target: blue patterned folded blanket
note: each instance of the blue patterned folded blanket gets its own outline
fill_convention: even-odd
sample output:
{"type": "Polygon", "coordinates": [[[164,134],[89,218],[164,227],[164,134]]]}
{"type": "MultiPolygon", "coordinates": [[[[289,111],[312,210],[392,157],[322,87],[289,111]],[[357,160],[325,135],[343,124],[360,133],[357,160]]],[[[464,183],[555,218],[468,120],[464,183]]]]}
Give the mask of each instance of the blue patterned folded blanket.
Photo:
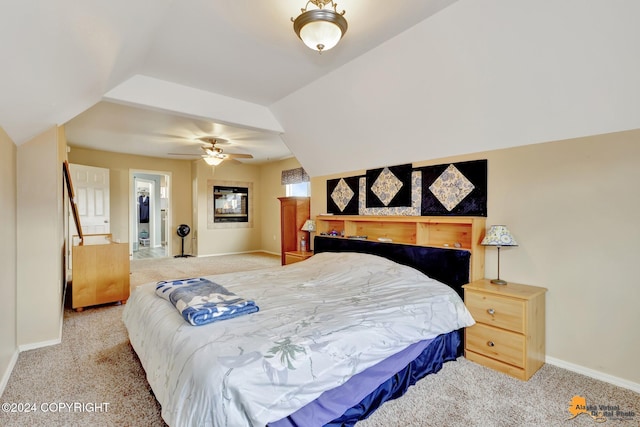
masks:
{"type": "Polygon", "coordinates": [[[156,294],[172,303],[182,315],[187,322],[195,326],[202,325],[221,320],[229,319],[242,315],[257,312],[259,308],[254,301],[247,300],[239,297],[222,286],[203,278],[184,279],[158,282],[156,288],[156,294]]]}

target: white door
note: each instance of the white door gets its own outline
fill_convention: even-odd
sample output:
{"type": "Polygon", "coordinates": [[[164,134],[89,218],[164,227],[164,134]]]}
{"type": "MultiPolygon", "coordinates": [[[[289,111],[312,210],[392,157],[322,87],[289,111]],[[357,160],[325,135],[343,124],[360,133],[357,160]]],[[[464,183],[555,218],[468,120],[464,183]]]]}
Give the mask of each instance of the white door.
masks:
{"type": "Polygon", "coordinates": [[[95,167],[75,164],[70,164],[70,169],[75,195],[75,199],[78,209],[83,234],[106,234],[110,233],[109,179],[109,169],[95,167]]]}

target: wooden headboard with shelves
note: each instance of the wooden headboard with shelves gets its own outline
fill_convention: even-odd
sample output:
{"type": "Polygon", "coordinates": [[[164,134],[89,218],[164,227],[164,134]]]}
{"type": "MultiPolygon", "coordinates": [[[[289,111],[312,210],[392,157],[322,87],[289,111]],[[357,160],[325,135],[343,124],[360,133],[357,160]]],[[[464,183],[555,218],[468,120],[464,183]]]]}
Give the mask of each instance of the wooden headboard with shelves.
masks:
{"type": "Polygon", "coordinates": [[[484,279],[484,247],[480,244],[485,232],[485,217],[459,217],[449,216],[445,217],[425,216],[381,216],[347,215],[318,215],[316,219],[316,235],[328,235],[335,234],[345,238],[356,236],[372,241],[384,241],[389,239],[393,243],[398,243],[429,247],[447,248],[453,250],[471,251],[470,280],[484,279]]]}

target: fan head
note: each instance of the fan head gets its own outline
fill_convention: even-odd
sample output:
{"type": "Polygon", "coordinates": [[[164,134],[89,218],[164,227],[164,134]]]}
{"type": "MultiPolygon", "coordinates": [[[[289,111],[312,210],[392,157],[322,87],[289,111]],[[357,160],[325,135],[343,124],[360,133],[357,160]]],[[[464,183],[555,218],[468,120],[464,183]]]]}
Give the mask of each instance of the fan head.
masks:
{"type": "Polygon", "coordinates": [[[190,227],[186,224],[182,224],[177,227],[177,235],[182,238],[186,237],[190,232],[190,227]]]}

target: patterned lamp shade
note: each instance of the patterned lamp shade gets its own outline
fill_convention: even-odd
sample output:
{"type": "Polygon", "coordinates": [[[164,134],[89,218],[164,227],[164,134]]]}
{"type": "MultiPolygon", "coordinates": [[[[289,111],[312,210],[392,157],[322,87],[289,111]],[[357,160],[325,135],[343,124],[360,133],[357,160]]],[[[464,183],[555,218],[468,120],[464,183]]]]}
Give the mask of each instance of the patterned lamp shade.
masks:
{"type": "Polygon", "coordinates": [[[492,225],[482,241],[480,245],[489,246],[518,246],[518,244],[505,225],[492,225]]]}
{"type": "Polygon", "coordinates": [[[301,229],[303,231],[307,231],[311,232],[316,230],[316,225],[314,220],[309,219],[308,221],[307,219],[301,229]]]}

